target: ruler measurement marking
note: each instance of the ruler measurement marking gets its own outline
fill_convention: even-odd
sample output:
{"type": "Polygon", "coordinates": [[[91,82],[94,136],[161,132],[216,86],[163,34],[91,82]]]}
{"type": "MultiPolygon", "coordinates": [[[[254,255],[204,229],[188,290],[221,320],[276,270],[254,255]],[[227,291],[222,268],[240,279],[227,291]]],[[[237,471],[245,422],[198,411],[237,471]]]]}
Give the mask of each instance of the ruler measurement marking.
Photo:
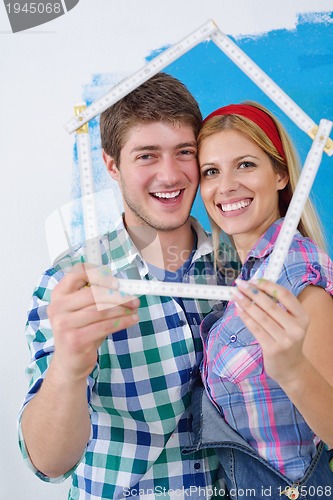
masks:
{"type": "Polygon", "coordinates": [[[265,278],[273,281],[277,281],[281,271],[293,237],[295,233],[305,204],[309,195],[319,167],[326,142],[332,128],[332,122],[323,118],[320,122],[319,128],[307,157],[291,201],[278,237],[271,255],[269,263],[265,272],[265,278]]]}
{"type": "Polygon", "coordinates": [[[145,280],[118,279],[119,285],[119,290],[123,293],[137,295],[143,295],[174,296],[182,298],[188,298],[212,300],[230,300],[233,287],[227,286],[205,285],[187,284],[175,284],[167,282],[156,282],[145,280]]]}
{"type": "MultiPolygon", "coordinates": [[[[131,76],[115,85],[107,95],[95,102],[87,108],[82,108],[76,115],[65,127],[68,132],[77,131],[80,170],[85,183],[82,188],[83,192],[83,216],[85,224],[86,237],[91,236],[87,241],[87,254],[88,260],[96,265],[101,265],[101,256],[99,252],[98,226],[93,195],[93,180],[90,144],[88,131],[82,132],[88,121],[102,111],[106,109],[143,83],[174,60],[205,39],[210,36],[213,41],[233,62],[287,114],[295,124],[310,136],[314,140],[304,166],[292,200],[281,229],[279,237],[275,245],[265,276],[273,281],[277,280],[308,195],[310,191],[324,150],[329,156],[333,155],[333,142],[329,137],[333,123],[328,120],[321,120],[319,127],[302,109],[231,40],[221,32],[213,21],[210,21],[177,44],[169,48],[131,76]]],[[[232,287],[222,286],[162,283],[143,280],[129,280],[119,279],[119,288],[122,293],[170,296],[211,299],[230,300],[232,287]]]]}
{"type": "MultiPolygon", "coordinates": [[[[218,29],[218,30],[210,36],[212,40],[253,82],[267,94],[269,98],[279,106],[296,125],[313,139],[315,134],[313,131],[318,129],[317,125],[271,78],[230,39],[218,29]]],[[[324,150],[329,156],[333,156],[333,142],[328,136],[324,150]]]]}
{"type": "MultiPolygon", "coordinates": [[[[119,100],[166,66],[209,36],[215,44],[260,88],[283,110],[296,125],[313,139],[318,126],[266,73],[225,34],[218,27],[211,19],[201,27],[176,44],[167,49],[131,76],[123,80],[114,86],[107,95],[96,101],[65,125],[66,130],[71,133],[97,115],[119,100]]],[[[333,155],[333,140],[328,138],[324,150],[329,156],[333,155]]]]}
{"type": "MultiPolygon", "coordinates": [[[[82,212],[83,212],[84,230],[86,245],[86,255],[87,261],[98,266],[102,265],[102,260],[99,247],[99,236],[97,216],[94,197],[94,185],[92,164],[90,140],[88,124],[85,124],[77,130],[76,138],[77,144],[79,171],[80,169],[82,212]]],[[[79,113],[85,108],[85,104],[81,104],[74,107],[75,113],[79,113]]]]}
{"type": "Polygon", "coordinates": [[[188,50],[204,40],[215,31],[217,30],[216,24],[211,20],[174,46],[167,49],[131,76],[116,84],[107,95],[96,101],[77,116],[76,116],[65,125],[65,129],[70,133],[75,131],[79,127],[110,106],[110,102],[113,104],[129,93],[176,59],[181,55],[185,54],[188,50]]]}
{"type": "Polygon", "coordinates": [[[215,44],[234,61],[236,65],[240,67],[259,87],[267,93],[265,89],[274,96],[268,95],[274,102],[283,100],[284,112],[289,111],[286,113],[294,122],[295,112],[302,118],[298,123],[302,123],[301,129],[306,132],[316,124],[304,112],[291,99],[273,80],[265,74],[261,68],[253,61],[235,44],[229,39],[219,30],[211,36],[211,37],[215,44]],[[304,130],[304,126],[307,122],[308,128],[304,130]]]}

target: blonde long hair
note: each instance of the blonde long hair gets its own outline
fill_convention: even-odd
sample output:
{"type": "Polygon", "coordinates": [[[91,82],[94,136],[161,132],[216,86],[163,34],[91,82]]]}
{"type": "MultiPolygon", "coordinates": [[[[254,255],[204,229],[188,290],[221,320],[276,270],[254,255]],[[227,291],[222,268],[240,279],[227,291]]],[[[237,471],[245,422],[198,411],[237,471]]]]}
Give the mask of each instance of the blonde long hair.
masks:
{"type": "MultiPolygon", "coordinates": [[[[279,192],[279,208],[281,216],[285,216],[298,181],[301,170],[299,157],[287,133],[282,125],[271,112],[261,105],[255,102],[248,101],[243,104],[252,106],[266,113],[273,120],[279,133],[285,155],[285,159],[283,159],[272,142],[263,130],[255,123],[251,120],[243,116],[236,114],[230,114],[214,116],[204,122],[198,137],[198,142],[199,154],[202,142],[208,137],[223,130],[232,129],[240,132],[259,146],[270,158],[275,172],[287,172],[289,176],[289,180],[285,188],[279,192]]],[[[314,207],[309,198],[304,208],[298,227],[298,229],[303,236],[311,238],[321,249],[326,250],[326,245],[321,223],[314,207]]],[[[220,243],[220,237],[222,232],[218,225],[209,217],[211,223],[215,256],[217,256],[220,243]]]]}

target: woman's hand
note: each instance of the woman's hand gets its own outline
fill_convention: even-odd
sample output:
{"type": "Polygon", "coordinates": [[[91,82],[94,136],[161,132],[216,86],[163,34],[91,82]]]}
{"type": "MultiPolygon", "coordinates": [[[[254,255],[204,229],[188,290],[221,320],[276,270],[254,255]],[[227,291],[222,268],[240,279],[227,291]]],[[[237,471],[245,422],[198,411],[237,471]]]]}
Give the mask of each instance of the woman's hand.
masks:
{"type": "Polygon", "coordinates": [[[304,360],[303,345],[305,337],[309,324],[309,318],[299,300],[287,289],[270,281],[262,279],[248,282],[236,279],[237,286],[232,295],[238,309],[239,315],[246,326],[256,338],[260,344],[263,352],[265,371],[281,385],[290,381],[294,377],[304,360]]]}

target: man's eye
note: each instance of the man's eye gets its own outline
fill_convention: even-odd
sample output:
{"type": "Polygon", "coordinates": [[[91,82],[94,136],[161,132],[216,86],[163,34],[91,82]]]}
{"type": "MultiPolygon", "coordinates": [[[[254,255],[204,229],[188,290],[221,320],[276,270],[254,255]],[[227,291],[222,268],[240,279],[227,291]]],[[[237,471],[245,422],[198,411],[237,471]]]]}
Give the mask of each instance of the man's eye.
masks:
{"type": "Polygon", "coordinates": [[[185,150],[180,150],[179,154],[185,156],[189,156],[194,157],[196,156],[196,152],[197,151],[193,150],[183,149],[185,150]]]}
{"type": "Polygon", "coordinates": [[[139,155],[137,158],[137,159],[142,160],[148,160],[154,157],[152,156],[154,155],[148,154],[141,154],[143,155],[139,155]]]}

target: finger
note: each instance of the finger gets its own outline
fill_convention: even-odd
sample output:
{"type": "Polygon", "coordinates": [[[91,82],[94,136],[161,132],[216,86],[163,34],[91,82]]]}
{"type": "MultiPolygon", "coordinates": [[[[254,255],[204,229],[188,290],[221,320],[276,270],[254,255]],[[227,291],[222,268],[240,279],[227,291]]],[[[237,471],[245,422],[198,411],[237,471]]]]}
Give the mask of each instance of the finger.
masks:
{"type": "Polygon", "coordinates": [[[79,273],[77,269],[73,274],[70,273],[63,278],[55,288],[52,293],[51,309],[66,311],[76,311],[91,306],[95,308],[110,307],[121,304],[125,305],[130,308],[137,308],[140,303],[139,299],[134,296],[124,294],[111,288],[107,288],[99,286],[94,286],[90,287],[84,286],[87,282],[87,276],[85,271],[79,273]]]}
{"type": "MultiPolygon", "coordinates": [[[[240,293],[238,297],[239,301],[242,297],[243,300],[241,304],[243,308],[247,307],[249,309],[248,312],[250,313],[249,307],[254,304],[260,308],[265,314],[270,316],[280,325],[285,327],[288,320],[288,313],[278,305],[278,303],[276,299],[259,290],[257,286],[251,282],[239,280],[237,282],[237,288],[240,293]],[[245,296],[248,300],[244,300],[245,296]]],[[[252,307],[251,311],[258,313],[258,309],[252,307]]]]}
{"type": "MultiPolygon", "coordinates": [[[[252,284],[250,288],[246,288],[248,294],[244,295],[237,288],[234,293],[235,297],[236,305],[242,309],[261,330],[263,330],[274,339],[283,349],[287,349],[290,345],[303,339],[307,328],[307,321],[306,316],[295,318],[287,311],[285,311],[263,292],[256,290],[254,294],[252,284]],[[264,305],[258,306],[256,302],[250,299],[263,294],[264,301],[264,305]],[[268,297],[268,306],[266,303],[268,297]]],[[[251,332],[255,333],[251,328],[251,332]]]]}
{"type": "MultiPolygon", "coordinates": [[[[254,333],[253,329],[254,327],[269,334],[273,338],[276,340],[282,338],[285,330],[284,326],[273,317],[271,311],[266,309],[263,309],[254,302],[249,296],[244,294],[239,290],[235,289],[233,292],[233,298],[239,311],[239,316],[242,312],[246,314],[247,321],[251,320],[251,329],[247,323],[246,325],[252,333],[254,333]]],[[[278,307],[272,300],[268,298],[272,305],[271,307],[278,307]]],[[[254,292],[248,292],[249,295],[254,292]]]]}
{"type": "Polygon", "coordinates": [[[89,279],[89,283],[102,286],[106,288],[117,289],[119,288],[119,283],[116,277],[112,276],[111,268],[107,265],[102,266],[87,268],[87,274],[89,279]]]}
{"type": "MultiPolygon", "coordinates": [[[[72,331],[73,332],[76,330],[81,331],[90,327],[91,331],[100,331],[101,325],[105,324],[109,326],[109,328],[118,328],[121,321],[121,328],[125,324],[133,324],[133,321],[137,321],[138,309],[121,306],[117,306],[99,311],[97,310],[95,305],[89,307],[68,313],[67,311],[56,315],[50,315],[50,319],[54,330],[60,332],[72,331]]],[[[105,332],[104,328],[102,328],[101,333],[102,337],[105,332]]]]}
{"type": "Polygon", "coordinates": [[[264,292],[270,296],[278,302],[283,305],[288,312],[294,316],[301,317],[304,315],[304,311],[303,307],[295,295],[289,290],[283,286],[277,284],[271,281],[262,279],[250,281],[259,289],[264,292]]]}
{"type": "Polygon", "coordinates": [[[92,285],[90,288],[93,295],[94,301],[98,310],[102,308],[111,308],[118,305],[125,305],[130,308],[136,308],[140,305],[140,301],[137,297],[130,295],[124,294],[123,292],[102,286],[98,286],[92,285]]]}
{"type": "Polygon", "coordinates": [[[306,321],[303,308],[295,297],[285,288],[272,283],[269,289],[270,295],[267,295],[267,293],[259,288],[255,283],[239,280],[237,283],[238,287],[251,301],[259,306],[265,313],[269,315],[280,325],[287,330],[293,326],[296,319],[302,326],[306,321]],[[287,303],[288,309],[283,303],[287,303]]]}
{"type": "Polygon", "coordinates": [[[267,331],[253,318],[246,312],[248,311],[238,308],[239,317],[240,317],[245,325],[251,332],[255,337],[260,344],[263,349],[272,349],[275,347],[276,341],[274,337],[267,331]]]}
{"type": "Polygon", "coordinates": [[[70,314],[61,314],[56,317],[52,318],[52,323],[53,327],[60,331],[79,329],[91,325],[95,325],[101,322],[106,321],[119,320],[119,318],[123,318],[137,314],[138,312],[137,308],[120,306],[108,307],[98,311],[95,305],[94,305],[86,308],[75,311],[70,314]]]}
{"type": "Polygon", "coordinates": [[[88,276],[85,267],[82,263],[77,263],[59,282],[51,294],[57,296],[63,294],[69,294],[79,290],[87,284],[88,280],[88,276]]]}
{"type": "Polygon", "coordinates": [[[95,341],[102,342],[107,336],[117,332],[121,330],[126,329],[134,325],[139,321],[139,317],[137,313],[133,313],[135,314],[117,316],[112,318],[104,319],[96,323],[86,325],[78,330],[80,334],[89,336],[91,341],[95,341]]]}
{"type": "Polygon", "coordinates": [[[113,276],[111,270],[108,266],[101,266],[97,267],[87,263],[77,263],[72,268],[62,279],[59,283],[58,289],[63,293],[67,294],[79,289],[86,285],[91,283],[109,288],[115,289],[119,289],[119,283],[116,277],[113,276]]]}

